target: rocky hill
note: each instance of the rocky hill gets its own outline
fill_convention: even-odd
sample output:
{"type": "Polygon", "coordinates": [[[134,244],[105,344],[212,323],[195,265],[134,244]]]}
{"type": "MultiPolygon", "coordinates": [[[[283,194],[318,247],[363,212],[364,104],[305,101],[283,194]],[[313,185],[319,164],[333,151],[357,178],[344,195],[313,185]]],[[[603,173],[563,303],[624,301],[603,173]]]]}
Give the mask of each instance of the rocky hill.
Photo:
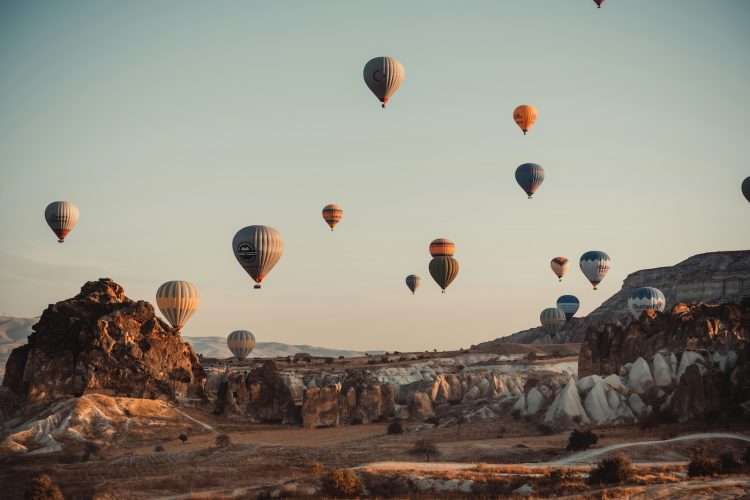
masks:
{"type": "MultiPolygon", "coordinates": [[[[256,346],[251,354],[252,358],[272,358],[292,356],[299,353],[307,353],[313,356],[328,357],[355,357],[364,356],[366,352],[337,349],[307,345],[292,345],[279,342],[257,342],[256,346]]],[[[225,359],[233,356],[227,346],[226,337],[203,337],[183,336],[184,340],[190,343],[195,352],[207,358],[225,359]]],[[[384,351],[367,351],[371,354],[382,354],[384,351]]]]}
{"type": "Polygon", "coordinates": [[[507,343],[546,343],[581,342],[588,328],[599,327],[608,322],[625,324],[632,319],[627,308],[627,299],[633,289],[644,286],[658,287],[665,295],[668,309],[679,303],[690,304],[700,302],[709,304],[738,303],[744,298],[750,296],[750,250],[705,253],[694,256],[674,266],[643,270],[630,274],[624,281],[621,290],[605,301],[585,318],[573,318],[555,339],[550,339],[540,327],[536,327],[490,341],[481,343],[472,347],[481,349],[507,343]]]}
{"type": "Polygon", "coordinates": [[[108,279],[84,283],[80,293],[73,298],[51,305],[44,311],[25,345],[13,349],[7,362],[3,385],[5,402],[13,395],[22,401],[50,400],[93,393],[101,393],[114,396],[160,399],[203,396],[205,373],[191,347],[183,341],[178,331],[157,318],[152,305],[144,301],[133,301],[126,297],[121,286],[108,279]]]}

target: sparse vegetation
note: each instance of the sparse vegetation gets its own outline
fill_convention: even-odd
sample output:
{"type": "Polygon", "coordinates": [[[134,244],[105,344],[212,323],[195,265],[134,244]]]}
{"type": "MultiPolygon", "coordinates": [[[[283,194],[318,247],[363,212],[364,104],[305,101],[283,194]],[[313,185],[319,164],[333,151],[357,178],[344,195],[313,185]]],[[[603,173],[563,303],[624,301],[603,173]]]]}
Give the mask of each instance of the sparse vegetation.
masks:
{"type": "Polygon", "coordinates": [[[541,435],[550,435],[554,434],[554,430],[550,425],[544,424],[542,423],[537,426],[537,429],[541,435]]]}
{"type": "Polygon", "coordinates": [[[218,435],[215,439],[215,445],[220,448],[227,448],[231,446],[232,442],[231,437],[227,434],[223,433],[218,435]]]}
{"type": "Polygon", "coordinates": [[[590,430],[581,431],[574,429],[570,435],[566,449],[570,451],[582,451],[597,443],[599,436],[590,430]]]}
{"type": "Polygon", "coordinates": [[[332,469],[322,477],[323,493],[335,498],[353,498],[359,495],[362,490],[362,484],[356,474],[346,469],[332,469]]]}
{"type": "Polygon", "coordinates": [[[404,433],[404,429],[403,424],[399,421],[395,421],[391,423],[390,423],[387,429],[387,433],[390,435],[399,435],[404,433]]]}
{"type": "Polygon", "coordinates": [[[178,439],[182,442],[183,446],[188,440],[188,435],[185,433],[180,433],[178,437],[178,439]]]}
{"type": "Polygon", "coordinates": [[[628,458],[624,455],[619,455],[615,457],[605,459],[591,469],[588,481],[590,485],[611,484],[621,484],[631,479],[634,474],[634,470],[628,458]]]}
{"type": "Polygon", "coordinates": [[[721,465],[717,462],[712,460],[702,451],[698,451],[692,455],[687,471],[688,477],[706,477],[718,475],[721,465]]]}
{"type": "Polygon", "coordinates": [[[33,478],[23,495],[24,500],[64,500],[64,496],[62,492],[51,477],[45,474],[43,474],[33,478]]]}
{"type": "Polygon", "coordinates": [[[323,467],[320,461],[313,459],[307,461],[305,468],[312,474],[316,476],[321,474],[323,467]]]}
{"type": "Polygon", "coordinates": [[[416,440],[413,446],[409,453],[415,455],[424,455],[427,461],[429,463],[432,457],[436,457],[440,455],[439,451],[435,445],[430,439],[426,438],[423,438],[416,440]]]}
{"type": "Polygon", "coordinates": [[[400,474],[380,474],[366,473],[362,475],[362,481],[371,497],[378,498],[410,498],[412,493],[416,490],[416,486],[411,478],[405,476],[400,474]]]}

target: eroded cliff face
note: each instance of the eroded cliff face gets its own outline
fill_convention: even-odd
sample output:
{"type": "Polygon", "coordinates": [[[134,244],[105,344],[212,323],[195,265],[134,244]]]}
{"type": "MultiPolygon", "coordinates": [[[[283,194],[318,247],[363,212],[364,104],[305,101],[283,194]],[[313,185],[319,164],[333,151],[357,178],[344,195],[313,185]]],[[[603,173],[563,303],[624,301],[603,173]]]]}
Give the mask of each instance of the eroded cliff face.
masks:
{"type": "Polygon", "coordinates": [[[203,389],[205,374],[196,355],[176,330],[157,318],[152,305],[144,301],[133,301],[126,297],[121,286],[109,279],[100,279],[86,283],[76,297],[48,306],[35,326],[27,344],[13,350],[8,360],[3,385],[22,401],[29,402],[95,393],[117,396],[155,399],[206,398],[203,389]]]}
{"type": "Polygon", "coordinates": [[[593,374],[604,375],[618,372],[620,367],[641,357],[649,359],[659,352],[678,353],[685,351],[703,351],[725,355],[731,351],[736,355],[747,349],[750,338],[750,299],[745,299],[739,304],[706,305],[701,303],[693,305],[677,304],[667,314],[648,311],[637,320],[624,327],[610,322],[601,328],[590,327],[584,337],[579,355],[578,376],[583,377],[593,374]]]}
{"type": "Polygon", "coordinates": [[[628,325],[632,318],[627,307],[627,300],[633,289],[646,286],[659,288],[664,293],[668,309],[679,303],[691,304],[701,302],[708,304],[739,303],[744,297],[750,297],[750,250],[740,251],[714,252],[696,255],[674,266],[643,270],[630,274],[624,281],[621,290],[605,301],[585,318],[573,318],[554,339],[548,337],[540,326],[473,346],[477,348],[490,348],[494,345],[509,343],[552,343],[581,342],[588,329],[592,327],[599,327],[606,323],[618,323],[622,326],[628,325]]]}

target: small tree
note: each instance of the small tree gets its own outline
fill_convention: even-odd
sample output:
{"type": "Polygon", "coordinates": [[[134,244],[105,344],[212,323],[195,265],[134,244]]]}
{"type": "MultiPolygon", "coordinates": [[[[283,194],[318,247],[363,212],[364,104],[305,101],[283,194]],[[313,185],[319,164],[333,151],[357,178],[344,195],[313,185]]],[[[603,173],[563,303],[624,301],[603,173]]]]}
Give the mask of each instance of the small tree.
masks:
{"type": "Polygon", "coordinates": [[[180,433],[178,437],[178,438],[182,443],[183,445],[186,444],[186,443],[188,439],[188,435],[185,433],[180,433]]]}
{"type": "Polygon", "coordinates": [[[425,438],[416,440],[413,446],[409,453],[415,455],[425,455],[427,462],[430,462],[432,456],[436,457],[440,455],[439,451],[433,442],[430,439],[425,438]]]}
{"type": "Polygon", "coordinates": [[[23,497],[26,500],[64,500],[64,496],[59,488],[50,476],[43,474],[34,478],[24,492],[23,497]]]}
{"type": "Polygon", "coordinates": [[[620,455],[615,457],[605,459],[591,469],[588,481],[591,485],[608,484],[621,484],[629,480],[633,474],[633,468],[628,458],[624,455],[620,455]]]}
{"type": "Polygon", "coordinates": [[[399,421],[395,421],[390,423],[387,429],[387,432],[390,436],[391,434],[395,435],[399,435],[404,433],[404,429],[402,423],[399,421]]]}
{"type": "Polygon", "coordinates": [[[576,429],[571,432],[569,437],[569,441],[566,449],[570,451],[582,451],[597,443],[598,437],[595,433],[590,430],[580,431],[576,429]]]}
{"type": "Polygon", "coordinates": [[[231,438],[228,434],[222,433],[224,434],[219,434],[215,439],[215,443],[217,447],[223,448],[227,448],[231,446],[232,444],[231,438]]]}

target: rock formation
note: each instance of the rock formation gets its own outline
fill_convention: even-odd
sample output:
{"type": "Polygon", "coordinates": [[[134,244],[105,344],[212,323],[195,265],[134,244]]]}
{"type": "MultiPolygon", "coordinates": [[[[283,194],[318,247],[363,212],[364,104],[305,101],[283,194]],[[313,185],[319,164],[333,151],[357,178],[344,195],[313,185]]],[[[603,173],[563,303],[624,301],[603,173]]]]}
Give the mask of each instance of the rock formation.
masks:
{"type": "Polygon", "coordinates": [[[733,303],[738,304],[744,297],[750,297],[750,251],[736,251],[715,252],[696,255],[674,266],[643,270],[631,274],[624,280],[621,290],[605,301],[585,318],[573,318],[554,339],[548,339],[542,327],[536,327],[473,346],[472,348],[486,349],[498,344],[515,343],[548,343],[581,342],[587,330],[592,327],[600,327],[606,323],[618,323],[623,326],[630,322],[632,318],[627,307],[627,299],[633,289],[644,286],[658,287],[665,295],[668,308],[678,303],[690,304],[700,302],[710,304],[733,303]]]}
{"type": "Polygon", "coordinates": [[[188,344],[183,341],[179,332],[156,317],[152,305],[144,301],[133,301],[126,297],[121,286],[108,278],[85,283],[76,297],[48,306],[35,326],[27,344],[13,350],[8,360],[3,385],[22,401],[36,401],[95,393],[118,396],[169,400],[188,397],[205,397],[203,386],[205,375],[197,357],[188,344]]]}
{"type": "MultiPolygon", "coordinates": [[[[583,340],[579,356],[579,376],[584,377],[591,374],[605,375],[618,372],[619,368],[627,363],[635,362],[639,358],[652,359],[660,351],[677,354],[686,351],[706,351],[715,353],[719,356],[736,358],[736,353],[745,349],[750,339],[750,298],[742,301],[740,305],[732,304],[713,305],[699,304],[689,306],[684,304],[676,304],[670,313],[665,314],[649,311],[624,328],[616,324],[607,324],[600,329],[590,328],[583,340]]],[[[661,356],[654,361],[658,364],[665,360],[661,356]]]]}

